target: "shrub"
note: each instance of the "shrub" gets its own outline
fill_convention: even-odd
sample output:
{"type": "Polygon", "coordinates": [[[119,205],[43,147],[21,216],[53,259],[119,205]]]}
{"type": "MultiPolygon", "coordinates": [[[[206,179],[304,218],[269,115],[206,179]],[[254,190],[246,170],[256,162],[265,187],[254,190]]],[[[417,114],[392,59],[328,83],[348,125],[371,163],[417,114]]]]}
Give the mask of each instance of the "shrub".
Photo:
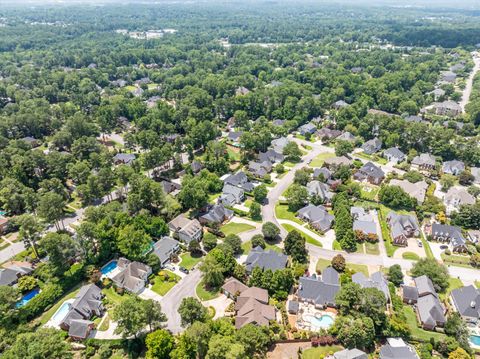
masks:
{"type": "Polygon", "coordinates": [[[19,309],[19,315],[22,319],[29,320],[39,315],[46,310],[46,308],[50,306],[56,302],[64,293],[61,286],[57,284],[48,284],[43,287],[41,292],[36,296],[30,300],[27,304],[19,309]]]}

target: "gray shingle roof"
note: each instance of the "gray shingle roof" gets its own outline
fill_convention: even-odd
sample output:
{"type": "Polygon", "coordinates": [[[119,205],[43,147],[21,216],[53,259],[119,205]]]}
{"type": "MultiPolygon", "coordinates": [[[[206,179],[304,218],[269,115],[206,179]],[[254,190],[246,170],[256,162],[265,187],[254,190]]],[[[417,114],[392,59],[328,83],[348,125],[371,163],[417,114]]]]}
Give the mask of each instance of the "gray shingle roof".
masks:
{"type": "Polygon", "coordinates": [[[395,147],[392,147],[384,151],[384,156],[388,158],[398,160],[399,162],[403,161],[406,157],[406,156],[402,151],[395,147]]]}
{"type": "Polygon", "coordinates": [[[466,240],[463,236],[460,228],[455,226],[445,225],[438,223],[434,223],[432,226],[432,236],[435,238],[441,237],[450,239],[450,243],[455,247],[462,246],[466,246],[466,240]]]}
{"type": "Polygon", "coordinates": [[[113,159],[114,162],[121,162],[125,164],[129,164],[133,162],[134,161],[136,157],[135,154],[134,154],[119,153],[115,155],[113,159]]]}
{"type": "Polygon", "coordinates": [[[480,291],[472,285],[468,285],[470,286],[466,286],[452,290],[451,295],[454,304],[459,314],[464,317],[478,319],[480,318],[480,291]]]}
{"type": "Polygon", "coordinates": [[[377,179],[385,178],[385,174],[382,169],[371,162],[368,162],[362,166],[355,174],[356,179],[362,177],[360,176],[371,177],[377,179]]]}
{"type": "Polygon", "coordinates": [[[202,219],[206,221],[206,222],[217,223],[222,223],[225,219],[230,217],[233,215],[233,211],[224,207],[224,206],[220,204],[212,206],[209,211],[200,217],[202,219]]]}
{"type": "Polygon", "coordinates": [[[368,154],[372,154],[379,151],[380,150],[382,146],[382,142],[380,139],[376,138],[374,138],[364,143],[361,148],[362,148],[364,152],[368,154]]]}
{"type": "Polygon", "coordinates": [[[179,247],[179,242],[174,239],[170,238],[171,237],[164,236],[158,241],[154,244],[153,249],[153,253],[159,257],[161,263],[163,264],[169,260],[173,252],[175,252],[179,247]]]}
{"type": "Polygon", "coordinates": [[[367,235],[370,234],[377,234],[377,228],[375,223],[370,221],[366,221],[356,220],[353,224],[353,230],[356,231],[360,231],[367,235]]]}
{"type": "Polygon", "coordinates": [[[464,171],[465,169],[465,164],[461,161],[455,160],[451,160],[453,161],[447,161],[443,163],[442,169],[444,173],[452,174],[457,175],[464,171]]]}
{"type": "Polygon", "coordinates": [[[383,292],[387,300],[387,302],[390,297],[389,290],[387,281],[381,272],[374,272],[368,279],[362,272],[356,272],[352,277],[352,282],[359,284],[363,288],[376,288],[382,292],[383,292]]]}
{"type": "Polygon", "coordinates": [[[327,202],[331,200],[333,196],[333,193],[329,191],[329,187],[325,184],[317,180],[313,180],[315,181],[310,181],[307,185],[307,190],[309,195],[312,196],[316,196],[327,202]]]}
{"type": "Polygon", "coordinates": [[[0,269],[0,285],[11,285],[15,283],[18,279],[19,275],[17,271],[9,268],[5,269],[0,269]]]}
{"type": "Polygon", "coordinates": [[[270,270],[274,271],[285,268],[287,264],[288,260],[288,256],[281,253],[278,253],[272,250],[265,251],[262,247],[256,247],[251,250],[247,258],[245,263],[247,272],[251,272],[255,267],[259,267],[264,270],[270,270]]]}
{"type": "Polygon", "coordinates": [[[337,352],[332,355],[336,359],[367,359],[368,357],[366,353],[358,349],[354,348],[355,349],[345,349],[337,352]]]}
{"type": "Polygon", "coordinates": [[[407,346],[401,347],[394,347],[389,344],[385,344],[387,345],[383,345],[380,349],[380,359],[418,359],[418,355],[408,347],[407,346]]]}
{"type": "Polygon", "coordinates": [[[324,179],[327,180],[331,178],[332,174],[330,170],[325,167],[321,167],[323,168],[315,168],[313,174],[313,178],[317,178],[321,175],[323,175],[324,179]]]}
{"type": "MultiPolygon", "coordinates": [[[[323,278],[317,277],[313,275],[309,277],[301,277],[299,281],[300,281],[299,289],[297,294],[302,300],[311,301],[317,305],[328,306],[333,306],[336,304],[335,299],[336,295],[340,289],[340,284],[331,284],[323,281],[323,278]]],[[[328,274],[327,277],[331,276],[331,274],[328,274]]],[[[326,278],[331,279],[333,278],[326,278]]]]}
{"type": "Polygon", "coordinates": [[[418,298],[418,289],[414,286],[402,286],[403,299],[407,301],[417,302],[418,298]]]}
{"type": "Polygon", "coordinates": [[[298,217],[309,222],[317,227],[322,231],[326,231],[330,229],[334,220],[334,216],[330,215],[327,211],[323,206],[316,206],[309,204],[303,208],[298,211],[298,217]]]}

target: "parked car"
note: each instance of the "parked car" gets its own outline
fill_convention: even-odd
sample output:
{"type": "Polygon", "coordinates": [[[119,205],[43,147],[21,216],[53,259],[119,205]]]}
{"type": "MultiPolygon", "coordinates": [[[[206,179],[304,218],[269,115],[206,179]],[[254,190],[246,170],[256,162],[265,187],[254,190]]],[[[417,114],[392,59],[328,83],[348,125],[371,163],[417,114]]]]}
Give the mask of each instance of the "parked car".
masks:
{"type": "Polygon", "coordinates": [[[419,247],[423,247],[423,245],[422,241],[418,240],[417,243],[419,247]]]}
{"type": "Polygon", "coordinates": [[[444,250],[448,249],[448,245],[442,245],[441,244],[440,249],[444,250]]]}
{"type": "Polygon", "coordinates": [[[175,271],[175,266],[171,264],[167,264],[166,263],[165,268],[171,271],[175,271]]]}
{"type": "Polygon", "coordinates": [[[180,266],[179,269],[180,271],[186,274],[190,273],[189,272],[189,270],[184,267],[180,266]]]}

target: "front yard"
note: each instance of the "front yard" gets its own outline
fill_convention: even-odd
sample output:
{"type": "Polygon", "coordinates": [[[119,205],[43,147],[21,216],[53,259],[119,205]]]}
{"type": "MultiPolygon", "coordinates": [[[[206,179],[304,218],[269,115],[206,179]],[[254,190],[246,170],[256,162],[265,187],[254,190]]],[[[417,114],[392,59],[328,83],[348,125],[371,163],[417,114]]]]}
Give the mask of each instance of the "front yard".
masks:
{"type": "Polygon", "coordinates": [[[289,232],[293,231],[291,230],[296,230],[301,233],[304,238],[305,236],[306,243],[308,243],[319,247],[323,247],[322,243],[310,236],[306,233],[289,224],[284,223],[284,224],[281,225],[289,232]]]}
{"type": "Polygon", "coordinates": [[[277,203],[275,207],[275,216],[279,219],[289,220],[299,224],[301,225],[305,224],[300,219],[296,217],[294,212],[293,212],[288,209],[288,205],[282,204],[277,203]]]}
{"type": "Polygon", "coordinates": [[[311,167],[322,167],[324,162],[326,159],[335,157],[335,155],[334,153],[330,153],[326,152],[328,153],[322,153],[320,154],[311,161],[310,164],[311,167]]]}
{"type": "Polygon", "coordinates": [[[181,255],[180,254],[181,262],[180,261],[179,265],[189,270],[191,270],[197,263],[201,261],[202,257],[201,256],[197,257],[194,257],[188,252],[181,255]]]}
{"type": "Polygon", "coordinates": [[[166,270],[162,270],[150,280],[153,284],[151,290],[158,294],[162,296],[166,295],[178,282],[180,280],[180,276],[170,271],[166,270]]]}
{"type": "MultiPolygon", "coordinates": [[[[369,275],[368,267],[365,265],[348,263],[347,262],[346,267],[349,269],[355,272],[361,272],[366,276],[368,277],[369,275]]],[[[331,261],[326,259],[320,258],[317,263],[316,265],[316,269],[319,273],[320,272],[325,268],[331,265],[331,261]]]]}
{"type": "Polygon", "coordinates": [[[199,297],[201,301],[206,301],[214,299],[219,296],[220,292],[221,291],[217,288],[207,289],[203,281],[202,281],[197,285],[196,289],[196,293],[198,297],[199,297]]]}
{"type": "Polygon", "coordinates": [[[251,230],[255,228],[255,227],[249,224],[244,223],[240,223],[230,222],[221,227],[220,230],[227,236],[230,234],[237,234],[251,230]]]}

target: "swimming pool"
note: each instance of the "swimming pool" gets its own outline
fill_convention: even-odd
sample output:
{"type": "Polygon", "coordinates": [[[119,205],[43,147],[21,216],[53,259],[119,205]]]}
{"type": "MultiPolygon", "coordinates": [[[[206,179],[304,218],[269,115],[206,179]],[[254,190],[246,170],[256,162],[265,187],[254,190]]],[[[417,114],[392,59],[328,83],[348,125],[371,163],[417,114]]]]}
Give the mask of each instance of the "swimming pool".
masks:
{"type": "Polygon", "coordinates": [[[317,317],[313,315],[306,315],[302,318],[306,321],[311,324],[312,327],[317,329],[327,329],[333,325],[334,321],[333,317],[327,314],[321,314],[323,315],[317,317]]]}
{"type": "Polygon", "coordinates": [[[111,272],[115,270],[117,267],[117,261],[113,260],[114,261],[110,261],[108,264],[101,268],[101,272],[103,275],[107,275],[111,272]]]}
{"type": "Polygon", "coordinates": [[[5,217],[6,213],[6,211],[2,210],[0,210],[0,217],[5,217]]]}
{"type": "Polygon", "coordinates": [[[469,341],[475,346],[480,347],[480,336],[478,335],[472,335],[469,337],[469,341]]]}
{"type": "Polygon", "coordinates": [[[68,313],[70,309],[70,303],[68,302],[64,302],[61,306],[55,313],[51,320],[52,322],[55,326],[59,326],[62,321],[66,316],[68,313]]]}
{"type": "Polygon", "coordinates": [[[37,289],[34,289],[22,296],[22,298],[16,303],[16,307],[18,308],[22,307],[27,304],[30,300],[40,293],[40,289],[39,288],[35,288],[37,289]]]}

